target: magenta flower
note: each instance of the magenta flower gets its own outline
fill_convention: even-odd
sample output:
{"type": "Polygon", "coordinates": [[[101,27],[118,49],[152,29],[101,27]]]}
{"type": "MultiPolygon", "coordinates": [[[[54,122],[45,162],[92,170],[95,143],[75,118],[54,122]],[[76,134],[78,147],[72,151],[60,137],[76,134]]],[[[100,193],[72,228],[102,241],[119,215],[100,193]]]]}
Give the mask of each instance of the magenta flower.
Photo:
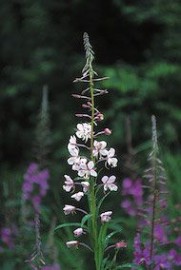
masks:
{"type": "Polygon", "coordinates": [[[23,200],[26,201],[30,201],[32,204],[35,210],[38,211],[40,210],[40,206],[42,199],[46,194],[49,186],[48,185],[49,171],[46,169],[40,170],[38,164],[34,163],[31,163],[28,168],[24,176],[24,182],[22,188],[23,196],[23,200]]]}

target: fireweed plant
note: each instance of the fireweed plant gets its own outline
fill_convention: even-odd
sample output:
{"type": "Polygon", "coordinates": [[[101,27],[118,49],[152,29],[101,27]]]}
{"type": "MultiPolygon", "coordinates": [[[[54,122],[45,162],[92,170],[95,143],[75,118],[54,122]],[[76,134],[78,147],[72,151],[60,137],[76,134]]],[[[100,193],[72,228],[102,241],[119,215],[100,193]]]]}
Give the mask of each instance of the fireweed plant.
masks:
{"type": "MultiPolygon", "coordinates": [[[[179,248],[178,237],[175,241],[171,239],[171,235],[170,222],[167,213],[167,196],[168,194],[166,186],[166,174],[159,156],[157,137],[156,120],[154,116],[152,116],[152,150],[148,158],[150,166],[145,172],[146,184],[138,185],[138,181],[133,184],[130,179],[123,182],[123,191],[127,192],[128,186],[135,191],[131,191],[136,203],[137,198],[137,194],[143,195],[142,190],[145,190],[146,198],[139,197],[139,201],[143,200],[144,202],[142,207],[137,203],[137,213],[139,214],[138,221],[138,231],[134,240],[134,262],[135,266],[131,269],[159,270],[164,269],[171,270],[176,269],[177,266],[181,266],[181,255],[178,254],[179,248]],[[137,188],[140,192],[136,192],[137,188]]],[[[128,213],[135,213],[135,208],[133,212],[129,209],[128,213]]],[[[126,209],[124,201],[123,206],[126,209]]]]}
{"type": "MultiPolygon", "coordinates": [[[[74,178],[66,174],[63,188],[66,192],[70,192],[70,196],[72,200],[78,202],[86,199],[88,203],[88,210],[82,209],[74,205],[74,203],[68,204],[63,208],[65,215],[74,214],[80,211],[83,215],[80,225],[72,232],[76,238],[66,242],[67,248],[78,248],[82,246],[86,248],[93,254],[95,263],[94,269],[98,270],[109,269],[113,269],[110,265],[107,269],[106,251],[111,248],[115,248],[115,255],[120,248],[126,247],[126,243],[120,240],[120,241],[109,246],[109,240],[115,232],[113,232],[108,235],[108,225],[112,218],[113,213],[110,208],[103,212],[101,210],[102,204],[111,192],[115,192],[118,188],[116,184],[116,177],[108,171],[109,172],[101,176],[105,169],[116,167],[118,161],[115,155],[115,148],[107,148],[107,142],[99,139],[101,135],[110,135],[111,131],[108,127],[103,130],[98,130],[98,123],[104,119],[103,115],[96,107],[95,102],[95,98],[99,97],[107,93],[107,90],[103,90],[96,88],[95,83],[103,80],[107,78],[98,78],[97,74],[94,70],[92,65],[94,58],[94,53],[90,44],[88,34],[84,32],[84,44],[86,55],[86,63],[83,69],[81,78],[75,79],[75,82],[80,82],[86,84],[85,89],[79,94],[73,94],[74,97],[83,101],[82,107],[87,111],[75,115],[83,120],[77,124],[75,134],[71,136],[68,145],[68,149],[70,156],[67,161],[72,168],[73,173],[75,174],[74,178]],[[87,234],[90,240],[88,244],[78,240],[85,234],[87,234]]],[[[116,258],[116,254],[113,259],[115,262],[116,258]]],[[[58,227],[60,228],[67,224],[65,224],[58,227]]],[[[75,224],[69,224],[73,226],[75,224]]]]}
{"type": "MultiPolygon", "coordinates": [[[[26,261],[31,269],[38,270],[38,269],[45,270],[60,270],[60,266],[56,262],[56,256],[51,257],[52,264],[46,266],[47,260],[45,260],[42,248],[41,234],[40,232],[41,222],[40,218],[41,216],[41,212],[42,200],[46,195],[49,188],[49,184],[48,181],[50,177],[49,171],[47,168],[47,157],[49,150],[50,141],[49,136],[49,124],[48,101],[48,90],[46,86],[44,86],[43,91],[41,109],[38,118],[36,130],[36,136],[34,148],[34,157],[36,158],[36,162],[32,162],[29,166],[24,176],[24,180],[22,188],[22,215],[25,228],[35,232],[35,241],[34,250],[30,257],[26,261]],[[34,217],[32,220],[32,215],[34,217]]],[[[52,254],[55,247],[52,242],[51,248],[52,254]]]]}

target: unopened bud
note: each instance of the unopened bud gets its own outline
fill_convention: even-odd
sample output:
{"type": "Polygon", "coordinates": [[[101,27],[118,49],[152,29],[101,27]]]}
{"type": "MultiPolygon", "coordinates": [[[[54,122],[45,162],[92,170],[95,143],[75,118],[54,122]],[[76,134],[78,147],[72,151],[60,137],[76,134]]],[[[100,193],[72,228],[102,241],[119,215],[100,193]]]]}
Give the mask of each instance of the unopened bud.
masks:
{"type": "Polygon", "coordinates": [[[105,128],[104,130],[104,134],[107,135],[111,135],[112,131],[108,128],[105,128]]]}
{"type": "Polygon", "coordinates": [[[121,242],[117,242],[115,245],[116,248],[126,248],[127,247],[127,243],[124,241],[119,241],[121,242]]]}
{"type": "Polygon", "coordinates": [[[70,248],[78,248],[79,244],[79,242],[77,241],[70,241],[66,242],[67,247],[70,248]]]}
{"type": "Polygon", "coordinates": [[[102,113],[98,113],[95,118],[97,121],[101,121],[104,120],[104,115],[102,113]]]}

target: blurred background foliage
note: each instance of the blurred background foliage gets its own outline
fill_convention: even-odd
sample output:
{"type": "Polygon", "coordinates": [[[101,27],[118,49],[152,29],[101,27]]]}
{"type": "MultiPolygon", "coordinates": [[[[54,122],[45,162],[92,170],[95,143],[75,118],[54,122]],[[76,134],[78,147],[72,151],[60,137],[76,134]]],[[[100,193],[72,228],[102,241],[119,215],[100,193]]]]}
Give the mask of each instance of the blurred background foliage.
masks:
{"type": "MultiPolygon", "coordinates": [[[[179,201],[181,188],[180,179],[180,131],[181,111],[180,106],[181,94],[180,90],[181,82],[181,54],[180,21],[181,5],[179,0],[172,1],[158,0],[112,0],[108,1],[58,0],[13,0],[9,1],[1,0],[0,17],[0,124],[0,144],[1,204],[4,213],[1,220],[2,225],[6,217],[5,210],[14,209],[14,216],[18,214],[17,206],[21,193],[22,176],[28,164],[34,159],[32,149],[34,142],[43,85],[48,85],[49,91],[49,107],[51,136],[50,161],[51,179],[49,195],[46,202],[48,206],[44,215],[44,221],[48,228],[49,216],[57,216],[59,223],[63,221],[64,217],[61,209],[66,200],[61,188],[63,181],[63,176],[69,169],[66,164],[66,159],[68,155],[66,147],[69,137],[75,128],[76,120],[74,113],[80,111],[80,105],[70,96],[79,86],[72,85],[74,78],[80,75],[84,62],[84,55],[82,41],[82,36],[84,31],[88,32],[96,55],[95,63],[99,75],[111,77],[100,86],[109,89],[109,95],[100,100],[98,105],[105,114],[105,124],[112,129],[113,134],[109,140],[110,144],[117,149],[117,154],[120,161],[119,175],[120,179],[130,175],[130,170],[125,165],[129,150],[127,138],[126,118],[130,119],[132,142],[136,164],[136,174],[141,175],[145,167],[151,133],[151,115],[155,114],[157,118],[161,152],[168,176],[172,209],[179,201]]],[[[121,196],[118,196],[117,203],[120,204],[121,196]]],[[[59,242],[63,253],[64,246],[59,242]]],[[[80,268],[74,269],[83,269],[80,261],[80,268]]]]}

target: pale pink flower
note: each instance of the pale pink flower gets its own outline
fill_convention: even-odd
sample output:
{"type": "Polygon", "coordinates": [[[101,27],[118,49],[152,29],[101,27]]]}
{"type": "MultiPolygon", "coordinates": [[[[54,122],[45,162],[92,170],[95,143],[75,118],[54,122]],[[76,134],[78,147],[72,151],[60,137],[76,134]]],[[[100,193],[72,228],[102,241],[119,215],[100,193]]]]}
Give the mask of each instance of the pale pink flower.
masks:
{"type": "Polygon", "coordinates": [[[77,144],[76,138],[74,134],[73,136],[71,136],[69,140],[69,144],[76,146],[77,144]]]}
{"type": "Polygon", "coordinates": [[[74,182],[71,178],[70,176],[66,175],[64,175],[64,176],[66,180],[65,181],[65,185],[63,185],[63,189],[67,192],[69,192],[74,189],[74,182]]]}
{"type": "Polygon", "coordinates": [[[79,244],[79,242],[77,241],[69,241],[67,242],[66,243],[67,247],[70,248],[75,248],[73,247],[78,248],[79,244]]]}
{"type": "Polygon", "coordinates": [[[108,144],[104,141],[99,142],[95,140],[94,143],[93,156],[98,157],[99,154],[101,158],[103,156],[101,155],[106,155],[107,153],[106,149],[105,149],[107,145],[108,144]]]}
{"type": "Polygon", "coordinates": [[[81,236],[84,232],[82,228],[78,228],[72,232],[75,234],[73,235],[77,237],[81,236]]]}
{"type": "Polygon", "coordinates": [[[67,162],[68,162],[69,165],[73,165],[79,162],[80,159],[79,154],[79,149],[77,148],[71,148],[73,149],[69,149],[69,152],[72,157],[69,158],[67,162]]]}
{"type": "Polygon", "coordinates": [[[72,198],[76,200],[76,201],[80,201],[81,199],[84,195],[84,193],[83,192],[79,192],[74,194],[70,197],[72,198]]]}
{"type": "Polygon", "coordinates": [[[89,189],[90,185],[89,182],[85,181],[81,182],[81,184],[83,188],[83,192],[86,193],[89,189]]]}
{"type": "Polygon", "coordinates": [[[81,167],[86,165],[87,161],[87,159],[86,158],[82,158],[78,157],[74,164],[72,165],[72,169],[76,171],[78,171],[82,168],[81,167]]]}
{"type": "Polygon", "coordinates": [[[116,177],[114,176],[109,176],[111,177],[105,176],[103,177],[102,177],[101,181],[102,181],[104,185],[104,189],[106,192],[109,188],[110,191],[117,191],[118,188],[116,184],[114,184],[114,183],[116,179],[116,177]]]}
{"type": "Polygon", "coordinates": [[[110,148],[110,150],[106,152],[106,157],[107,161],[106,161],[108,165],[110,165],[112,167],[116,167],[117,166],[117,162],[118,162],[117,158],[113,157],[115,156],[115,149],[114,148],[110,148]]]}
{"type": "Polygon", "coordinates": [[[108,222],[111,220],[112,211],[108,211],[106,212],[105,212],[100,215],[101,219],[102,224],[103,223],[108,222]]]}
{"type": "Polygon", "coordinates": [[[65,208],[64,206],[63,210],[65,214],[66,215],[75,213],[76,207],[71,205],[65,205],[65,208]]]}
{"type": "Polygon", "coordinates": [[[94,168],[94,164],[93,161],[89,161],[86,165],[86,162],[85,164],[81,164],[81,165],[78,171],[78,174],[80,177],[89,178],[90,175],[94,177],[97,177],[97,173],[94,168]]]}
{"type": "Polygon", "coordinates": [[[68,147],[69,152],[71,153],[75,148],[78,149],[76,138],[74,135],[70,137],[68,147]]]}
{"type": "Polygon", "coordinates": [[[81,124],[77,124],[77,127],[76,136],[86,142],[87,142],[88,139],[91,138],[91,125],[88,123],[85,123],[81,124]]]}

